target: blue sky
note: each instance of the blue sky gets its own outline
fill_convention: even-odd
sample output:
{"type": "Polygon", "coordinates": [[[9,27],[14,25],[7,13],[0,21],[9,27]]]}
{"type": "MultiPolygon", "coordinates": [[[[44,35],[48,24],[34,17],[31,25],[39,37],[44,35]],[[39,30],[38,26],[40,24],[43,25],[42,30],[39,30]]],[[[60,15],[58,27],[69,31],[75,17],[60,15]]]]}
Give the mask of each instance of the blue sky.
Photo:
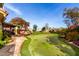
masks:
{"type": "Polygon", "coordinates": [[[7,18],[6,21],[7,22],[11,21],[12,18],[16,17],[20,17],[24,19],[29,22],[30,22],[30,27],[31,27],[35,24],[37,24],[39,28],[43,27],[46,23],[48,23],[50,27],[54,27],[57,28],[62,27],[66,27],[66,26],[63,21],[64,21],[64,19],[62,15],[63,15],[63,12],[64,8],[70,8],[75,7],[79,7],[79,4],[75,4],[61,3],[8,3],[10,4],[7,3],[5,4],[4,5],[4,9],[7,10],[8,14],[9,15],[5,18],[7,18]]]}

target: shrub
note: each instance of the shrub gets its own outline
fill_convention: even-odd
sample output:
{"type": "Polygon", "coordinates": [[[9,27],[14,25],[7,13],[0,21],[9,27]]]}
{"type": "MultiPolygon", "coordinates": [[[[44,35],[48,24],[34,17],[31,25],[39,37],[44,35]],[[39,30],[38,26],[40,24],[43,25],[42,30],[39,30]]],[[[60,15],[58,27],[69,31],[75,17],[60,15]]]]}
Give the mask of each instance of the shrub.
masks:
{"type": "Polygon", "coordinates": [[[2,48],[4,46],[5,42],[6,41],[1,41],[0,39],[0,48],[2,48]]]}
{"type": "Polygon", "coordinates": [[[0,30],[0,48],[2,48],[4,44],[3,40],[2,42],[3,34],[3,33],[1,29],[0,30]]]}
{"type": "Polygon", "coordinates": [[[79,41],[77,40],[78,41],[73,41],[74,44],[78,46],[79,46],[79,41]]]}
{"type": "Polygon", "coordinates": [[[76,31],[71,31],[73,32],[69,32],[66,34],[66,38],[69,42],[70,41],[78,40],[79,38],[79,33],[76,31]]]}
{"type": "Polygon", "coordinates": [[[0,48],[2,48],[5,44],[9,42],[11,35],[11,33],[4,31],[4,37],[3,34],[2,29],[0,29],[0,48]]]}
{"type": "Polygon", "coordinates": [[[3,37],[3,33],[1,29],[0,30],[0,39],[1,41],[3,37]]]}
{"type": "Polygon", "coordinates": [[[7,36],[4,40],[6,42],[4,43],[9,43],[11,38],[7,36]]]}

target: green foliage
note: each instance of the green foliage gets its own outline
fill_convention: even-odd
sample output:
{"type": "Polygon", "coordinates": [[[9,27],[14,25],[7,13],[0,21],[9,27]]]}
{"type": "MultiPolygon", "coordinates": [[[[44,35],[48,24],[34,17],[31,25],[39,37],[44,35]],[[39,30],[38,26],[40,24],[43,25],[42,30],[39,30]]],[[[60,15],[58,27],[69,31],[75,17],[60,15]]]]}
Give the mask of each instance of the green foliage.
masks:
{"type": "Polygon", "coordinates": [[[7,32],[4,32],[4,37],[3,34],[2,29],[0,29],[0,48],[1,48],[7,43],[9,43],[9,41],[11,38],[9,37],[12,35],[7,32]]]}
{"type": "Polygon", "coordinates": [[[9,43],[11,39],[11,38],[7,36],[4,40],[6,42],[4,43],[9,43]]]}
{"type": "Polygon", "coordinates": [[[2,42],[3,34],[2,29],[0,29],[0,48],[2,48],[4,44],[3,40],[2,42]]]}
{"type": "Polygon", "coordinates": [[[3,33],[1,28],[0,30],[0,39],[1,41],[3,37],[3,33]]]}
{"type": "Polygon", "coordinates": [[[78,16],[79,18],[79,8],[75,7],[73,8],[65,8],[64,12],[63,16],[64,14],[64,17],[71,19],[72,19],[72,20],[77,18],[78,16]]]}
{"type": "Polygon", "coordinates": [[[37,30],[38,25],[37,27],[37,25],[33,25],[33,31],[36,32],[37,30]]]}
{"type": "MultiPolygon", "coordinates": [[[[78,25],[79,21],[79,8],[77,7],[73,7],[75,8],[65,8],[63,15],[66,20],[65,21],[66,24],[69,28],[72,24],[72,26],[77,27],[76,25],[78,25]]],[[[70,27],[70,29],[71,29],[71,28],[70,27]]]]}
{"type": "Polygon", "coordinates": [[[79,33],[76,31],[71,31],[66,34],[66,38],[68,41],[72,41],[77,40],[79,39],[79,33]]]}
{"type": "Polygon", "coordinates": [[[9,31],[4,31],[4,36],[7,37],[11,37],[12,33],[9,31]]]}
{"type": "Polygon", "coordinates": [[[49,24],[47,22],[44,27],[43,26],[41,30],[42,32],[48,30],[49,30],[49,24]]]}
{"type": "Polygon", "coordinates": [[[44,26],[41,30],[41,31],[45,31],[46,30],[44,26]]]}
{"type": "Polygon", "coordinates": [[[0,48],[2,48],[4,46],[5,42],[6,41],[1,41],[0,39],[0,48]]]}

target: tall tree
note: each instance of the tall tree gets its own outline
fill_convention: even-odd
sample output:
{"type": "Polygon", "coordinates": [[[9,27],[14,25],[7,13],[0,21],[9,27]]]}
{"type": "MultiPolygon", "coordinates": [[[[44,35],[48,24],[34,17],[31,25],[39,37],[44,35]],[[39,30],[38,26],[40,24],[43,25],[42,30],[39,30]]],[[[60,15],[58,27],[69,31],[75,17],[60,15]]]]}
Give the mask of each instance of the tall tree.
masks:
{"type": "Polygon", "coordinates": [[[33,26],[33,31],[36,32],[37,31],[37,27],[38,27],[35,23],[33,26]]]}
{"type": "Polygon", "coordinates": [[[47,22],[45,25],[45,29],[48,30],[49,28],[49,24],[47,22]]]}
{"type": "Polygon", "coordinates": [[[68,28],[70,25],[70,21],[68,20],[64,20],[64,21],[68,28]]]}
{"type": "Polygon", "coordinates": [[[72,24],[75,25],[79,22],[76,21],[79,19],[79,8],[75,7],[73,8],[65,8],[64,11],[63,16],[67,19],[71,20],[72,24]]]}
{"type": "Polygon", "coordinates": [[[45,27],[42,27],[41,31],[45,31],[45,27]]]}

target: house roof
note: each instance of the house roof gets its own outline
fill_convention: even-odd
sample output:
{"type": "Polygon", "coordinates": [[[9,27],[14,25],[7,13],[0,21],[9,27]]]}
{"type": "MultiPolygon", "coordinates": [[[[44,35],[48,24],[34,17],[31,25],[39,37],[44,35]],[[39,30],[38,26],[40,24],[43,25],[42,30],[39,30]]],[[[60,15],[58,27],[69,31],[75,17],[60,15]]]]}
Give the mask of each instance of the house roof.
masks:
{"type": "Polygon", "coordinates": [[[10,23],[13,24],[18,25],[16,24],[22,25],[26,24],[29,25],[28,22],[27,23],[24,19],[17,17],[16,17],[12,19],[10,23]]]}

